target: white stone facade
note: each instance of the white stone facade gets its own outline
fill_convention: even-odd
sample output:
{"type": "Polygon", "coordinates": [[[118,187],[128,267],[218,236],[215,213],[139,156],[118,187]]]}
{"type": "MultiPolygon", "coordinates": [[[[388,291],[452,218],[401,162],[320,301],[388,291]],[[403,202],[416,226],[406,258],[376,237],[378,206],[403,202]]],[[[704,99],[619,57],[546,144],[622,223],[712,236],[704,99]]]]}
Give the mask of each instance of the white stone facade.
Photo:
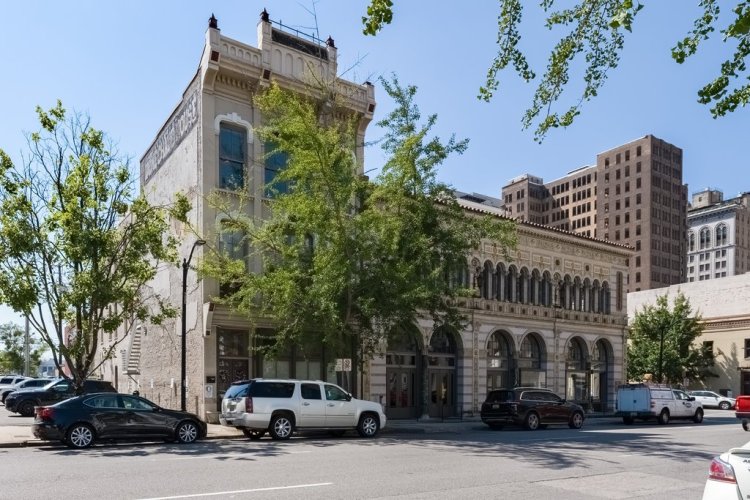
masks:
{"type": "MultiPolygon", "coordinates": [[[[527,223],[519,225],[519,247],[508,261],[491,241],[468,257],[464,280],[477,286],[477,296],[460,301],[469,322],[461,332],[435,332],[430,320],[418,322],[412,345],[388,346],[360,372],[335,372],[337,355],[322,350],[304,358],[295,348],[276,360],[264,359],[253,350],[264,334],[272,334],[273,325],[257,319],[251,322],[212,302],[220,289],[211,279],[197,282],[194,270],[188,271],[186,303],[187,345],[187,408],[214,422],[222,392],[233,379],[258,376],[283,376],[333,380],[371,400],[383,402],[390,418],[457,416],[476,413],[489,387],[523,383],[549,387],[562,395],[600,409],[612,408],[615,385],[623,380],[623,350],[626,324],[625,279],[632,250],[624,246],[527,223]]],[[[253,94],[273,80],[285,88],[304,91],[303,70],[313,68],[321,75],[332,80],[336,73],[336,50],[331,39],[325,45],[288,34],[263,19],[258,26],[258,49],[224,37],[216,27],[209,27],[200,66],[182,99],[141,160],[141,185],[152,203],[170,203],[177,192],[186,192],[193,205],[190,222],[208,239],[218,220],[202,197],[222,186],[220,136],[223,127],[229,127],[245,138],[245,177],[252,200],[252,214],[263,216],[265,166],[263,145],[252,132],[263,118],[252,103],[253,94]]],[[[181,322],[179,317],[163,325],[128,325],[129,338],[122,346],[119,359],[105,361],[103,378],[114,381],[120,391],[135,391],[166,407],[180,407],[181,322]]],[[[336,80],[352,111],[360,117],[358,144],[364,144],[364,134],[375,108],[374,87],[336,80]]],[[[161,268],[152,289],[179,308],[182,298],[182,268],[161,268]]],[[[188,256],[196,238],[176,222],[172,227],[181,241],[180,256],[188,256]]],[[[365,172],[362,146],[356,150],[359,172],[365,172]]],[[[464,203],[465,209],[498,215],[480,206],[464,203]]],[[[260,272],[258,261],[250,264],[252,272],[260,272]]],[[[197,246],[194,259],[201,257],[201,248],[197,246]]]]}
{"type": "Polygon", "coordinates": [[[693,194],[693,207],[688,211],[687,254],[687,282],[702,281],[741,274],[750,271],[750,212],[748,208],[750,201],[750,194],[745,193],[735,198],[724,201],[721,193],[712,189],[693,194]]]}

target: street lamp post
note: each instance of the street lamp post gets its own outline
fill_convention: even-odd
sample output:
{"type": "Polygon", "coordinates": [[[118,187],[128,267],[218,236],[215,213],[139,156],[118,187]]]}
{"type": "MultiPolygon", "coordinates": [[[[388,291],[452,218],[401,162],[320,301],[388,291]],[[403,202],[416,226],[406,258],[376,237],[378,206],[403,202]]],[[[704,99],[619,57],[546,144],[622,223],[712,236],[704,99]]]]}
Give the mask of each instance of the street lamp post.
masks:
{"type": "Polygon", "coordinates": [[[201,246],[205,244],[205,240],[199,239],[194,242],[188,258],[183,260],[182,265],[182,307],[181,330],[181,410],[186,411],[186,323],[186,304],[187,282],[187,275],[190,263],[196,246],[201,246]]]}

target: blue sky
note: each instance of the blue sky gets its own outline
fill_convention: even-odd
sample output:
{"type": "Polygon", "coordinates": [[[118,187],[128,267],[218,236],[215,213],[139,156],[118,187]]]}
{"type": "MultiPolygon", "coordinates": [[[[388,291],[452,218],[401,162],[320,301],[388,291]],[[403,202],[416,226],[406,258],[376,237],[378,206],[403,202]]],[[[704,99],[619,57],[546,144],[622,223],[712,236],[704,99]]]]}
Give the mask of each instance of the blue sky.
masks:
{"type": "MultiPolygon", "coordinates": [[[[495,50],[498,3],[494,0],[479,0],[468,2],[396,0],[394,22],[375,38],[362,36],[360,19],[366,8],[366,0],[270,1],[225,1],[212,3],[195,1],[57,2],[29,0],[3,4],[0,146],[18,162],[25,145],[24,133],[36,130],[35,105],[51,108],[59,97],[67,108],[88,113],[95,127],[105,130],[136,163],[180,97],[198,65],[209,15],[217,16],[222,34],[255,46],[258,15],[266,7],[272,19],[312,34],[316,27],[321,38],[333,37],[339,50],[339,71],[348,79],[361,82],[396,73],[402,83],[418,86],[417,102],[423,114],[438,113],[437,134],[446,139],[452,134],[471,139],[467,153],[447,160],[438,177],[460,190],[499,197],[502,186],[514,176],[529,172],[551,181],[576,168],[595,162],[595,154],[651,133],[684,149],[684,179],[691,193],[709,186],[722,190],[727,198],[750,188],[743,174],[749,166],[745,149],[750,123],[747,109],[716,121],[696,99],[696,91],[713,77],[730,48],[718,40],[703,47],[699,54],[680,66],[672,61],[669,50],[690,28],[699,11],[698,0],[650,0],[638,16],[634,32],[627,37],[622,61],[596,99],[586,105],[573,127],[552,132],[541,145],[533,141],[533,130],[522,130],[520,120],[535,90],[510,73],[503,74],[499,92],[490,104],[475,99],[495,50]]],[[[537,2],[523,2],[529,6],[522,45],[538,75],[542,75],[553,39],[542,26],[537,2]]],[[[392,107],[382,89],[376,87],[376,122],[392,107]]],[[[374,146],[367,151],[366,169],[376,173],[384,158],[374,146]]],[[[21,318],[0,306],[0,323],[21,318]]],[[[378,139],[381,133],[373,123],[368,130],[368,140],[378,139]]],[[[725,13],[737,2],[722,2],[725,13]]]]}

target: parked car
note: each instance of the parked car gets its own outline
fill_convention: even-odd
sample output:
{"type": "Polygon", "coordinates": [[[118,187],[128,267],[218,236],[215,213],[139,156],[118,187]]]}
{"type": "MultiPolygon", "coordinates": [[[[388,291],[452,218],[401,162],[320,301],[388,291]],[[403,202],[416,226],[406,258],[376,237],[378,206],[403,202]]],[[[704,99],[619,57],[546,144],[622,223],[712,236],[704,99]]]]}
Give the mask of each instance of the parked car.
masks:
{"type": "MultiPolygon", "coordinates": [[[[71,381],[64,379],[59,379],[52,381],[44,387],[37,389],[18,390],[8,395],[5,402],[6,410],[30,417],[34,415],[34,407],[54,404],[76,395],[71,381]]],[[[97,380],[84,380],[83,393],[85,394],[97,392],[117,392],[110,382],[97,380]]]]}
{"type": "Polygon", "coordinates": [[[729,410],[735,407],[736,399],[721,395],[713,391],[703,390],[696,390],[694,391],[689,391],[688,394],[696,399],[696,401],[700,402],[704,408],[715,407],[724,410],[729,410]]]}
{"type": "Polygon", "coordinates": [[[29,377],[17,375],[5,375],[0,378],[0,390],[11,387],[16,384],[29,378],[29,377]]]}
{"type": "Polygon", "coordinates": [[[18,390],[37,388],[43,387],[51,382],[52,380],[48,378],[36,378],[32,379],[26,379],[19,382],[9,387],[4,388],[0,389],[0,401],[4,404],[6,399],[9,394],[18,390]]]}
{"type": "Polygon", "coordinates": [[[703,421],[704,413],[701,403],[684,391],[662,384],[639,384],[625,384],[618,387],[616,398],[616,415],[622,417],[624,423],[630,425],[637,419],[645,420],[656,419],[659,424],[667,424],[672,419],[692,419],[696,424],[703,421]]]}
{"type": "Polygon", "coordinates": [[[750,441],[741,447],[733,448],[722,454],[713,458],[709,466],[708,477],[705,483],[702,500],[745,500],[750,492],[750,469],[747,468],[750,461],[750,441]]]}
{"type": "Polygon", "coordinates": [[[338,435],[348,430],[356,430],[361,437],[374,437],[386,424],[386,417],[380,404],[357,399],[337,385],[320,381],[273,379],[253,379],[233,383],[224,395],[220,420],[222,425],[236,427],[251,439],[260,439],[267,431],[273,439],[288,440],[296,430],[327,430],[338,435]]]}
{"type": "Polygon", "coordinates": [[[530,431],[545,427],[550,424],[565,424],[574,429],[580,429],[584,423],[585,415],[583,409],[580,405],[568,402],[549,390],[537,388],[494,389],[488,393],[481,409],[481,418],[483,422],[492,428],[500,429],[507,424],[521,425],[530,431]]]}
{"type": "Polygon", "coordinates": [[[191,413],[163,408],[142,397],[108,392],[90,394],[74,397],[50,406],[40,406],[35,409],[35,418],[32,428],[33,435],[39,439],[51,441],[60,441],[73,448],[87,448],[98,440],[122,439],[133,440],[146,440],[161,439],[183,443],[191,443],[206,436],[207,426],[199,417],[191,413]]]}

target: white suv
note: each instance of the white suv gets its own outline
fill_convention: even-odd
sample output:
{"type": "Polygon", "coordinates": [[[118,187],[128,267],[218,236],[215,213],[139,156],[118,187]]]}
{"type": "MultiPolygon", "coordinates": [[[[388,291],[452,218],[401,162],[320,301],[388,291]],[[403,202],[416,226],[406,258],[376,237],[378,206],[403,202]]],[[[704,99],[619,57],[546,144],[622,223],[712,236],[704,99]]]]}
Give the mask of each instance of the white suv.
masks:
{"type": "Polygon", "coordinates": [[[337,435],[343,434],[346,430],[357,430],[361,437],[374,437],[386,424],[386,417],[380,404],[356,399],[337,385],[321,381],[274,379],[257,379],[234,382],[223,397],[220,421],[222,425],[235,427],[241,430],[251,439],[260,439],[267,430],[273,439],[289,439],[295,430],[316,429],[328,430],[337,435]]]}
{"type": "Polygon", "coordinates": [[[716,407],[723,410],[729,410],[735,407],[736,399],[723,396],[715,392],[706,390],[697,390],[695,391],[690,391],[688,394],[693,397],[705,407],[716,407]]]}

